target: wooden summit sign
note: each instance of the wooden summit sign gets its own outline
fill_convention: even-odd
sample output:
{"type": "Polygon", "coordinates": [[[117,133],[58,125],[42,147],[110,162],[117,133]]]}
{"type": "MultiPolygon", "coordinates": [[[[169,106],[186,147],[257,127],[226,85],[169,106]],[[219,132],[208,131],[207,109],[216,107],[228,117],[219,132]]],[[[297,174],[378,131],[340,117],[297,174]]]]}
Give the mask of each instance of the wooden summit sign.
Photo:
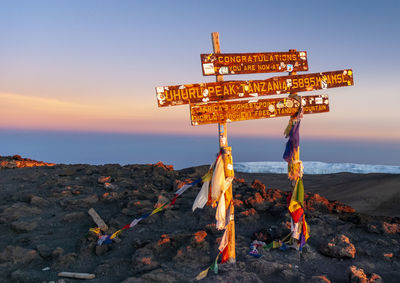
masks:
{"type": "Polygon", "coordinates": [[[204,76],[213,75],[228,75],[239,74],[260,73],[281,72],[304,71],[308,70],[307,54],[306,51],[291,51],[287,52],[279,52],[257,53],[229,53],[223,54],[221,53],[201,54],[202,70],[204,76]]]}
{"type": "Polygon", "coordinates": [[[353,85],[353,74],[351,69],[317,73],[297,75],[281,76],[274,77],[263,80],[235,81],[231,81],[207,83],[169,86],[161,87],[156,88],[158,103],[158,107],[181,105],[185,104],[206,103],[212,101],[217,101],[242,98],[250,98],[259,96],[280,94],[307,91],[318,90],[338,87],[349,86],[353,85]]]}
{"type": "MultiPolygon", "coordinates": [[[[246,100],[223,102],[217,102],[202,104],[190,105],[191,121],[193,126],[205,124],[233,122],[238,121],[267,118],[290,116],[294,115],[299,110],[300,102],[293,98],[272,98],[274,99],[246,100]]],[[[327,95],[320,95],[318,96],[305,96],[301,98],[304,114],[329,112],[329,100],[327,95]]]]}
{"type": "Polygon", "coordinates": [[[231,183],[234,177],[234,172],[231,149],[228,145],[227,122],[296,115],[301,109],[306,114],[329,112],[329,100],[327,95],[298,96],[297,92],[318,90],[354,85],[352,69],[297,75],[296,71],[308,71],[307,52],[303,51],[290,50],[285,52],[249,53],[232,53],[222,54],[220,51],[219,34],[215,31],[212,35],[213,53],[209,54],[201,54],[201,60],[203,76],[216,75],[216,82],[156,87],[158,107],[183,105],[190,104],[192,126],[204,124],[218,123],[218,129],[220,153],[223,161],[225,182],[229,184],[224,193],[226,223],[224,237],[226,246],[223,253],[225,260],[232,263],[236,262],[235,243],[235,229],[233,195],[231,183]],[[223,75],[259,73],[270,73],[272,72],[289,72],[288,76],[278,76],[261,80],[250,80],[224,81],[223,75]],[[289,97],[264,99],[259,99],[259,96],[274,95],[279,95],[289,93],[289,97]]]}

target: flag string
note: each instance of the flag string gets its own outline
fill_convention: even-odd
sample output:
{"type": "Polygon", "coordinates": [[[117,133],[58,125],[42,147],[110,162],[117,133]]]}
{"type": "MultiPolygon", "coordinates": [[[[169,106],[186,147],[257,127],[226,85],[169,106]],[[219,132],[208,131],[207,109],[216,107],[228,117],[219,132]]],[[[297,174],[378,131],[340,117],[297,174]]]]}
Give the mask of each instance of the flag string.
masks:
{"type": "Polygon", "coordinates": [[[138,218],[136,218],[130,223],[122,227],[122,228],[111,234],[102,234],[99,227],[94,228],[90,228],[89,231],[95,233],[98,237],[97,245],[107,244],[111,244],[113,239],[119,235],[125,230],[135,227],[138,223],[147,218],[157,213],[162,211],[168,207],[175,205],[177,198],[183,194],[186,190],[195,185],[201,182],[203,177],[202,177],[190,183],[185,184],[179,189],[175,193],[173,199],[164,203],[160,206],[138,218]]]}

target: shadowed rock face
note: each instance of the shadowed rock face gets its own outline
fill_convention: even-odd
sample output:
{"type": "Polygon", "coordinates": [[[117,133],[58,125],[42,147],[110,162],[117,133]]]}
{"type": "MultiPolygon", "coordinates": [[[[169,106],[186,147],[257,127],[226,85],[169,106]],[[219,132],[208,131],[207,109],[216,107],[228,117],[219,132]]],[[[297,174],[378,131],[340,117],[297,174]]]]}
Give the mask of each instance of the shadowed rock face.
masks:
{"type": "MultiPolygon", "coordinates": [[[[190,282],[201,271],[211,264],[216,256],[223,232],[215,229],[215,209],[208,207],[192,212],[192,205],[201,185],[191,188],[178,198],[175,205],[142,221],[133,228],[123,232],[111,245],[96,246],[97,236],[88,230],[96,225],[87,212],[93,207],[109,227],[107,233],[112,233],[139,217],[174,197],[175,192],[182,183],[200,178],[207,170],[208,166],[198,167],[175,171],[170,166],[159,163],[154,165],[108,165],[100,166],[78,165],[60,165],[0,170],[0,267],[0,282],[46,282],[59,280],[56,273],[63,271],[94,273],[97,277],[90,282],[190,282]],[[48,271],[41,271],[45,267],[50,267],[48,271]]],[[[380,217],[357,213],[349,204],[329,200],[320,194],[309,193],[305,195],[306,218],[311,230],[311,237],[301,253],[295,250],[260,250],[262,257],[257,259],[248,255],[250,243],[255,239],[266,242],[281,239],[289,233],[290,221],[286,205],[290,184],[283,175],[281,183],[268,181],[269,175],[263,176],[263,183],[249,175],[236,179],[233,183],[236,230],[237,265],[219,264],[219,275],[210,271],[204,282],[379,282],[397,282],[400,277],[400,219],[395,217],[380,217]]],[[[314,187],[319,185],[309,180],[304,184],[314,187]]]]}

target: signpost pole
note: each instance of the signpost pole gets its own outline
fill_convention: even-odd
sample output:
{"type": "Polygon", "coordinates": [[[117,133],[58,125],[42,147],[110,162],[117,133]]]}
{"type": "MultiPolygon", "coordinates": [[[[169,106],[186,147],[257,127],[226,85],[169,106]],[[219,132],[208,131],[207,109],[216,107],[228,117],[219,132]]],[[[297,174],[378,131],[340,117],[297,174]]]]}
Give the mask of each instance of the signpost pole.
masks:
{"type": "MultiPolygon", "coordinates": [[[[226,227],[228,235],[228,262],[232,263],[236,263],[235,242],[235,231],[234,214],[234,210],[232,189],[232,185],[231,183],[225,194],[225,198],[226,206],[230,212],[229,219],[229,223],[227,227],[226,227]]],[[[231,149],[228,145],[227,134],[227,123],[225,122],[222,124],[218,123],[219,141],[219,145],[222,156],[224,163],[225,178],[232,178],[233,180],[234,175],[232,158],[231,149]]],[[[215,54],[221,53],[220,52],[219,32],[213,32],[212,35],[213,50],[215,54]]],[[[222,75],[216,75],[216,82],[221,82],[224,80],[222,75]]]]}
{"type": "MultiPolygon", "coordinates": [[[[297,92],[290,92],[289,97],[292,97],[299,101],[301,104],[301,96],[299,99],[298,94],[297,92]]],[[[291,71],[288,74],[290,75],[288,76],[297,75],[297,72],[295,71],[291,71]]],[[[296,52],[296,49],[290,49],[289,52],[296,52]]]]}
{"type": "MultiPolygon", "coordinates": [[[[295,99],[300,102],[300,108],[301,106],[302,101],[301,97],[299,97],[297,92],[290,92],[289,97],[293,97],[295,99]]],[[[290,76],[293,75],[297,75],[297,72],[296,71],[292,71],[288,73],[290,76]]],[[[296,182],[293,180],[291,183],[292,189],[294,190],[296,182]]],[[[288,51],[293,52],[291,51],[295,52],[297,50],[295,49],[291,49],[288,51]]]]}

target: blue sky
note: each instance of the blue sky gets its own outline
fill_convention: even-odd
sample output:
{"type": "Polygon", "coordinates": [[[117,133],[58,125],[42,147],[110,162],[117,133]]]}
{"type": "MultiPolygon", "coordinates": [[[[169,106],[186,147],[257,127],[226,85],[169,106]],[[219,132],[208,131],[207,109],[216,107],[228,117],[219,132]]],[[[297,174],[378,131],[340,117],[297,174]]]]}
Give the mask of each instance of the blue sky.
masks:
{"type": "MultiPolygon", "coordinates": [[[[330,89],[324,93],[329,94],[331,103],[331,113],[305,116],[302,126],[302,137],[330,140],[385,142],[395,143],[400,141],[398,101],[397,70],[400,63],[400,40],[398,33],[400,26],[400,2],[396,1],[176,1],[39,1],[4,1],[0,2],[0,109],[5,119],[0,120],[0,130],[63,131],[144,134],[172,134],[194,136],[216,136],[216,125],[191,127],[188,107],[157,108],[155,86],[213,81],[214,77],[202,77],[199,54],[212,51],[210,34],[215,31],[220,32],[221,52],[250,52],[285,51],[292,49],[308,51],[309,73],[353,68],[355,83],[353,87],[330,89]]],[[[233,123],[228,127],[231,136],[270,138],[280,137],[288,119],[280,118],[233,123]]],[[[225,80],[265,78],[281,74],[260,74],[225,77],[225,80]]],[[[313,92],[306,95],[323,93],[313,92]]]]}

